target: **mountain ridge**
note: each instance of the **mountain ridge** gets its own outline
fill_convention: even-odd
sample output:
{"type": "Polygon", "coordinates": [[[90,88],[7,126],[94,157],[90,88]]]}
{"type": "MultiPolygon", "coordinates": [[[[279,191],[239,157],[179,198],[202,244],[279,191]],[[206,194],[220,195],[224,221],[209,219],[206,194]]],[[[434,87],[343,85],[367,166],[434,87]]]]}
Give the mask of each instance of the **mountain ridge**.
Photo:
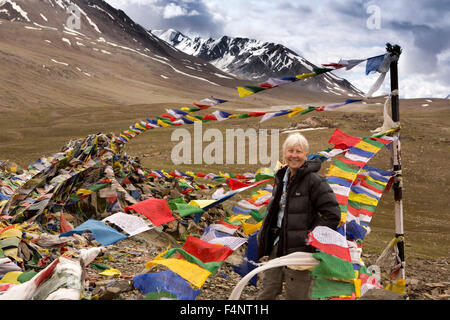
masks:
{"type": "MultiPolygon", "coordinates": [[[[247,38],[223,36],[219,39],[195,37],[191,38],[174,29],[166,30],[150,30],[151,33],[183,52],[201,59],[210,63],[223,71],[242,79],[261,82],[271,77],[280,78],[287,75],[295,75],[312,72],[316,66],[292,50],[280,44],[265,42],[247,38]]],[[[314,77],[304,81],[311,90],[320,90],[340,95],[345,93],[351,96],[361,96],[363,93],[346,80],[331,73],[327,73],[320,77],[314,77]]]]}

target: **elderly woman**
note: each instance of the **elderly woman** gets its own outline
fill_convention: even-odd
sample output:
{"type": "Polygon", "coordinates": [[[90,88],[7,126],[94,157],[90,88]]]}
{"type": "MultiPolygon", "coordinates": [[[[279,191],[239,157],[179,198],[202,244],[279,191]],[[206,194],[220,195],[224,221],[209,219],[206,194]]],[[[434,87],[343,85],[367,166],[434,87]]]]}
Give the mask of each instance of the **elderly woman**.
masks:
{"type": "MultiPolygon", "coordinates": [[[[258,259],[267,256],[271,259],[299,251],[308,252],[314,252],[314,248],[307,244],[307,234],[317,226],[325,226],[336,229],[340,220],[340,208],[332,190],[324,178],[317,173],[321,167],[321,162],[317,159],[307,161],[309,145],[305,137],[298,133],[288,136],[283,145],[284,160],[287,165],[279,169],[276,173],[272,197],[268,205],[267,212],[258,235],[258,259]]],[[[284,281],[286,285],[286,300],[310,300],[310,292],[312,285],[312,279],[308,270],[302,271],[284,267],[280,267],[266,270],[263,275],[262,286],[258,299],[265,300],[274,300],[282,291],[284,281]]]]}

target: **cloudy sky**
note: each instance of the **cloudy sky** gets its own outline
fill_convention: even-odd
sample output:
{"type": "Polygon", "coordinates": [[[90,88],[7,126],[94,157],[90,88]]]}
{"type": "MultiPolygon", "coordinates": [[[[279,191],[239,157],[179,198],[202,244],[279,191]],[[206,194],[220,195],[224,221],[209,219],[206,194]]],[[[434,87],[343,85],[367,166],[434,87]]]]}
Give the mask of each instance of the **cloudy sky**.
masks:
{"type": "MultiPolygon", "coordinates": [[[[399,61],[399,85],[400,96],[405,98],[428,97],[443,98],[450,94],[450,6],[448,0],[409,1],[404,0],[219,0],[106,0],[111,6],[121,9],[136,22],[150,30],[174,28],[189,36],[197,36],[219,38],[224,35],[235,37],[244,37],[282,44],[318,66],[323,63],[338,62],[340,58],[347,59],[363,59],[384,53],[386,42],[401,45],[403,52],[399,61]]],[[[349,71],[334,71],[337,75],[345,78],[363,91],[367,91],[376,79],[376,74],[364,75],[365,63],[349,71]]],[[[377,95],[389,92],[389,76],[377,95]]]]}

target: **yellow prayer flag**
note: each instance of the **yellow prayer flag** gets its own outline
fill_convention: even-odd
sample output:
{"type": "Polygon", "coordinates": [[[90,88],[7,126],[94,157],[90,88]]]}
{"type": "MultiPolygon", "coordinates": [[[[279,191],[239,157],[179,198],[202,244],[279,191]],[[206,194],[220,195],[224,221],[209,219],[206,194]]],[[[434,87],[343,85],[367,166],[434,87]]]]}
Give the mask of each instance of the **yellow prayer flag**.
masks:
{"type": "Polygon", "coordinates": [[[254,201],[258,200],[261,197],[267,194],[268,194],[272,193],[266,190],[259,190],[258,189],[257,194],[254,195],[250,198],[254,201]]]}
{"type": "Polygon", "coordinates": [[[153,259],[152,263],[160,264],[165,266],[183,278],[197,287],[200,288],[211,274],[211,272],[197,265],[182,259],[170,258],[166,259],[153,259]]]}
{"type": "Polygon", "coordinates": [[[200,119],[193,117],[189,115],[185,115],[185,118],[192,121],[196,122],[201,121],[200,119]]]}
{"type": "Polygon", "coordinates": [[[92,191],[87,189],[83,189],[81,188],[76,191],[76,195],[87,195],[92,193],[92,191]]]}
{"type": "Polygon", "coordinates": [[[182,107],[180,110],[188,112],[190,109],[189,107],[182,107]]]}
{"type": "Polygon", "coordinates": [[[298,75],[295,77],[299,80],[302,80],[313,76],[318,75],[314,72],[311,73],[298,75]]]}
{"type": "Polygon", "coordinates": [[[134,126],[140,129],[147,130],[148,128],[144,126],[143,127],[140,123],[136,123],[134,126]]]}
{"type": "Polygon", "coordinates": [[[357,173],[348,172],[343,170],[338,167],[333,165],[328,170],[328,174],[327,172],[326,176],[330,176],[339,177],[350,180],[352,181],[356,179],[357,173]]]}
{"type": "Polygon", "coordinates": [[[371,176],[368,175],[364,178],[367,180],[375,183],[380,184],[384,186],[388,185],[386,184],[388,183],[380,180],[376,180],[371,177],[371,176]]]}
{"type": "Polygon", "coordinates": [[[223,172],[219,171],[219,175],[225,178],[230,178],[230,175],[226,173],[221,173],[223,172]]]}
{"type": "Polygon", "coordinates": [[[102,271],[104,272],[99,273],[100,275],[111,276],[120,276],[121,274],[120,270],[114,269],[115,268],[111,268],[109,269],[102,271]]]}
{"type": "Polygon", "coordinates": [[[377,206],[378,202],[378,200],[370,197],[364,194],[358,194],[351,191],[349,194],[349,195],[348,199],[352,201],[358,202],[369,205],[376,206],[377,206]]]}
{"type": "Polygon", "coordinates": [[[218,200],[192,200],[187,204],[196,206],[202,208],[203,208],[217,201],[218,200]]]}
{"type": "Polygon", "coordinates": [[[237,87],[239,96],[242,97],[244,97],[252,94],[255,93],[243,87],[237,87]]]}
{"type": "Polygon", "coordinates": [[[194,172],[190,171],[185,171],[184,173],[190,176],[195,178],[196,176],[194,172]]]}
{"type": "Polygon", "coordinates": [[[361,296],[361,279],[353,279],[353,283],[355,288],[355,292],[356,298],[360,298],[361,296]]]}
{"type": "Polygon", "coordinates": [[[1,280],[0,278],[0,283],[19,284],[21,283],[17,280],[19,276],[24,272],[20,271],[10,271],[5,274],[1,280]]]}
{"type": "Polygon", "coordinates": [[[250,216],[252,215],[239,214],[238,215],[234,215],[230,217],[228,217],[228,220],[231,222],[237,221],[240,220],[240,221],[244,220],[244,221],[252,217],[250,216]]]}
{"type": "Polygon", "coordinates": [[[166,123],[165,122],[160,120],[159,118],[157,121],[157,125],[159,125],[163,127],[170,127],[170,125],[166,123]]]}
{"type": "Polygon", "coordinates": [[[292,117],[297,114],[305,110],[306,110],[306,108],[300,107],[296,107],[292,108],[293,111],[287,115],[289,116],[287,117],[292,117]]]}
{"type": "Polygon", "coordinates": [[[251,235],[257,231],[259,230],[262,225],[262,219],[259,223],[255,224],[251,224],[244,222],[246,221],[241,220],[243,231],[245,235],[251,235]]]}
{"type": "Polygon", "coordinates": [[[387,285],[385,289],[394,292],[398,293],[402,295],[406,295],[406,284],[405,279],[398,279],[393,285],[390,281],[387,285]]]}
{"type": "Polygon", "coordinates": [[[16,228],[12,228],[10,229],[3,231],[5,232],[0,233],[0,239],[4,239],[8,238],[13,237],[21,238],[22,236],[22,231],[16,228]]]}
{"type": "Polygon", "coordinates": [[[372,145],[364,141],[359,141],[355,146],[355,147],[363,150],[366,151],[374,153],[378,152],[380,149],[381,148],[372,145]]]}
{"type": "Polygon", "coordinates": [[[346,222],[347,212],[342,212],[341,210],[341,216],[340,221],[338,227],[339,227],[345,224],[346,222]]]}

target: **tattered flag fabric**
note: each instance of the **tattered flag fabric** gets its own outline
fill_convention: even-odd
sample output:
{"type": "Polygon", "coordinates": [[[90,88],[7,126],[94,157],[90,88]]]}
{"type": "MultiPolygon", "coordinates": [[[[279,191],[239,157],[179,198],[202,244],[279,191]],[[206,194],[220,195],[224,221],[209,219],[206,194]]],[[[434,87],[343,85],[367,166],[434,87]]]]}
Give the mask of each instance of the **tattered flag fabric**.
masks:
{"type": "MultiPolygon", "coordinates": [[[[257,264],[258,260],[257,249],[258,248],[257,237],[259,230],[253,234],[249,236],[247,249],[244,257],[239,265],[233,265],[232,267],[235,272],[242,276],[246,275],[258,266],[257,264]]],[[[257,281],[258,276],[256,275],[251,278],[250,283],[256,287],[257,281]]]]}

